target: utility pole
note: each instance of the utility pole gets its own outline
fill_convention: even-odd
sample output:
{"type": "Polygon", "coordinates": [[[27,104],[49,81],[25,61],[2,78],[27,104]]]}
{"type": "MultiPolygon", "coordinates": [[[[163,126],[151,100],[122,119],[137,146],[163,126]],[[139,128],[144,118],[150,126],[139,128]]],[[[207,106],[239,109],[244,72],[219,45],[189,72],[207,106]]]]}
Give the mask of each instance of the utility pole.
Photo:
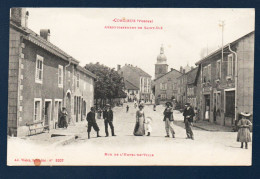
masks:
{"type": "Polygon", "coordinates": [[[223,36],[224,32],[225,21],[220,21],[219,27],[220,26],[222,29],[222,63],[223,61],[223,42],[224,36],[223,38],[224,34],[223,36]]]}

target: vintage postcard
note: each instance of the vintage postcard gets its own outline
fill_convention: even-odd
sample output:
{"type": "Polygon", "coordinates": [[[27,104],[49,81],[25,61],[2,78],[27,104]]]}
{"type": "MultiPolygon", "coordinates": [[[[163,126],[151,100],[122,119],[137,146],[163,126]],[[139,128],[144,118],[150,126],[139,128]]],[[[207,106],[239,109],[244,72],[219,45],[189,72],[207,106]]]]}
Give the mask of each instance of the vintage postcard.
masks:
{"type": "Polygon", "coordinates": [[[241,9],[144,8],[17,8],[10,8],[8,103],[7,165],[12,166],[161,166],[250,166],[252,162],[253,95],[254,83],[255,9],[241,9]]]}

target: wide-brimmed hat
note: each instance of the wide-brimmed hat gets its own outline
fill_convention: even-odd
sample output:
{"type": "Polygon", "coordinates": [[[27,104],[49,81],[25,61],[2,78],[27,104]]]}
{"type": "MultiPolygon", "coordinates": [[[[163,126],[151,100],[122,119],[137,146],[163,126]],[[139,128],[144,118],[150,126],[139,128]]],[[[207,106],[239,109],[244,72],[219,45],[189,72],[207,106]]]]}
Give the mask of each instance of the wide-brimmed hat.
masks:
{"type": "Polygon", "coordinates": [[[242,116],[249,117],[251,114],[250,113],[246,112],[242,112],[240,113],[242,116]]]}
{"type": "Polygon", "coordinates": [[[166,106],[168,103],[171,107],[172,105],[172,103],[170,102],[166,102],[166,106]]]}
{"type": "Polygon", "coordinates": [[[184,104],[188,106],[191,104],[189,103],[184,104]]]}
{"type": "Polygon", "coordinates": [[[106,104],[107,107],[110,107],[110,104],[106,104]]]}

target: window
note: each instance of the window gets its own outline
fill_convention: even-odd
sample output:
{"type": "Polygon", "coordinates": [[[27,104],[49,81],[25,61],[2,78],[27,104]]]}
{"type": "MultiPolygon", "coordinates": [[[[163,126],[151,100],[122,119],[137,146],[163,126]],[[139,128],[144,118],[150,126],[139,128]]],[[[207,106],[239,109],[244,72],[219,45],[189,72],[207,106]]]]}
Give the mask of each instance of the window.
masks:
{"type": "Polygon", "coordinates": [[[227,64],[228,62],[227,67],[227,76],[233,76],[233,55],[231,54],[232,55],[228,55],[228,61],[227,64]]]}
{"type": "Polygon", "coordinates": [[[79,76],[80,74],[78,72],[77,77],[77,82],[76,80],[77,85],[77,88],[79,88],[79,81],[80,77],[79,76]]]}
{"type": "Polygon", "coordinates": [[[203,83],[206,83],[207,81],[207,66],[203,67],[203,83]]]}
{"type": "Polygon", "coordinates": [[[203,81],[202,82],[204,83],[212,81],[211,80],[211,64],[208,65],[204,67],[203,68],[203,80],[202,78],[203,81]]]}
{"type": "Polygon", "coordinates": [[[166,99],[167,95],[166,97],[166,94],[161,94],[161,99],[166,99]]]}
{"type": "Polygon", "coordinates": [[[221,78],[221,60],[218,60],[216,63],[216,78],[219,79],[221,78]]]}
{"type": "Polygon", "coordinates": [[[41,99],[35,98],[34,101],[34,121],[40,121],[41,119],[41,115],[42,101],[41,99]]]}
{"type": "Polygon", "coordinates": [[[63,86],[63,66],[59,65],[58,68],[58,87],[62,88],[63,86]]]}
{"type": "Polygon", "coordinates": [[[71,74],[69,70],[68,73],[68,85],[71,86],[71,81],[70,76],[71,74]]]}
{"type": "Polygon", "coordinates": [[[211,64],[209,64],[208,67],[208,82],[212,81],[211,80],[211,64]]]}
{"type": "Polygon", "coordinates": [[[167,90],[167,83],[160,83],[160,89],[163,90],[167,90]]]}
{"type": "Polygon", "coordinates": [[[215,92],[213,97],[214,99],[213,103],[214,101],[214,106],[216,109],[216,113],[219,109],[220,111],[221,105],[221,92],[215,92]]]}
{"type": "Polygon", "coordinates": [[[36,69],[35,78],[35,82],[40,83],[42,83],[43,79],[43,57],[42,57],[38,55],[36,57],[36,69]]]}

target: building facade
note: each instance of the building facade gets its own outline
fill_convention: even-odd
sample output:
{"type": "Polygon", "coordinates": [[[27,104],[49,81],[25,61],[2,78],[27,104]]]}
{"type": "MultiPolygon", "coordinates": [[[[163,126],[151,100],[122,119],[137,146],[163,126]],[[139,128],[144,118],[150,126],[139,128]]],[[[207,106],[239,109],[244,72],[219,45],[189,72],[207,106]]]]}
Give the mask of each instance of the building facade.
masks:
{"type": "Polygon", "coordinates": [[[139,101],[139,88],[130,82],[126,80],[124,81],[125,83],[125,90],[124,90],[127,95],[126,99],[126,103],[127,102],[139,101]]]}
{"type": "Polygon", "coordinates": [[[177,78],[182,75],[180,72],[174,69],[171,69],[171,71],[165,74],[154,80],[155,88],[155,100],[159,103],[158,101],[162,102],[165,101],[169,101],[177,98],[178,90],[177,78]]]}
{"type": "Polygon", "coordinates": [[[152,99],[151,96],[152,92],[151,87],[151,76],[147,73],[145,72],[141,69],[139,67],[128,64],[125,65],[125,66],[118,68],[118,72],[123,78],[124,76],[124,80],[129,82],[135,86],[139,89],[139,94],[138,98],[147,102],[151,100],[152,99]]]}
{"type": "Polygon", "coordinates": [[[185,74],[180,75],[177,79],[177,87],[178,85],[177,92],[177,103],[178,103],[180,108],[183,108],[185,104],[187,101],[187,74],[183,73],[185,74]]]}
{"type": "Polygon", "coordinates": [[[155,101],[158,105],[161,102],[169,101],[173,99],[176,99],[177,95],[177,78],[182,75],[181,74],[180,72],[172,68],[171,69],[169,72],[168,69],[167,59],[164,53],[164,49],[162,45],[160,49],[160,53],[157,57],[157,61],[155,65],[155,79],[153,80],[154,86],[154,91],[155,101]]]}
{"type": "Polygon", "coordinates": [[[93,104],[94,94],[94,83],[95,75],[79,66],[79,62],[75,59],[54,45],[50,41],[50,30],[46,29],[42,29],[39,35],[34,32],[27,27],[28,13],[25,8],[12,8],[11,11],[9,48],[9,59],[8,104],[8,134],[14,136],[24,136],[28,134],[28,128],[26,124],[42,121],[45,125],[49,125],[50,129],[57,127],[58,115],[61,107],[66,107],[68,112],[68,123],[80,122],[86,113],[93,104]]]}
{"type": "Polygon", "coordinates": [[[253,114],[253,91],[254,57],[254,31],[223,47],[223,54],[221,49],[219,49],[202,59],[196,63],[200,68],[200,77],[198,85],[201,87],[200,98],[201,103],[200,106],[202,119],[206,120],[205,114],[207,110],[209,114],[208,120],[221,125],[232,126],[238,118],[238,114],[241,112],[248,112],[253,114]]]}
{"type": "Polygon", "coordinates": [[[189,104],[190,102],[190,105],[194,108],[198,108],[199,96],[197,96],[197,82],[199,71],[198,72],[198,67],[195,68],[191,70],[186,74],[187,76],[187,99],[186,99],[189,104]]]}

